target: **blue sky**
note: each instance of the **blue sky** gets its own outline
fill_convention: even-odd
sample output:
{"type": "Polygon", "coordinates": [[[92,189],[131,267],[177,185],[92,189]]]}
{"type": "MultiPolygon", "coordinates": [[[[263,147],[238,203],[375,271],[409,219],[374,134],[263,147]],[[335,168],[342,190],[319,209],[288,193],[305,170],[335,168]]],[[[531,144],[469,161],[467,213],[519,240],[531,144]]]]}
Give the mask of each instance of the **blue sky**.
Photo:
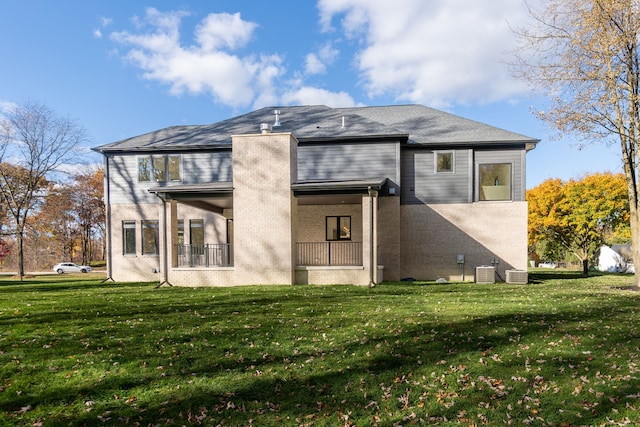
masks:
{"type": "MultiPolygon", "coordinates": [[[[526,10],[518,0],[328,0],[273,2],[252,0],[112,1],[76,1],[23,0],[0,2],[0,109],[29,100],[44,103],[58,114],[70,116],[87,129],[93,147],[173,125],[211,123],[269,105],[325,104],[333,107],[419,103],[542,140],[528,156],[526,185],[530,188],[549,178],[576,179],[587,173],[620,170],[619,148],[595,143],[580,151],[572,139],[558,139],[530,111],[544,108],[544,99],[532,95],[524,84],[511,78],[505,64],[514,42],[510,27],[526,24],[526,10]]],[[[98,154],[90,153],[90,159],[101,160],[98,154]]]]}

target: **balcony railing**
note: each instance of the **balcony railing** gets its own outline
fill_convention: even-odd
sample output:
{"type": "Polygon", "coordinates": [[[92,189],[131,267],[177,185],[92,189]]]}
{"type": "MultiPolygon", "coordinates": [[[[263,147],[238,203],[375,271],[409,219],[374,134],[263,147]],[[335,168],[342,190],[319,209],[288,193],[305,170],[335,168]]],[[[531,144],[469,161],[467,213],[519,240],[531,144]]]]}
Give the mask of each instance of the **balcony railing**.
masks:
{"type": "Polygon", "coordinates": [[[229,244],[206,244],[202,245],[176,244],[177,260],[177,267],[225,267],[233,265],[233,259],[232,246],[229,244]]]}
{"type": "Polygon", "coordinates": [[[304,266],[362,266],[362,242],[340,241],[328,241],[326,242],[300,242],[296,243],[297,257],[297,265],[304,266]]]}

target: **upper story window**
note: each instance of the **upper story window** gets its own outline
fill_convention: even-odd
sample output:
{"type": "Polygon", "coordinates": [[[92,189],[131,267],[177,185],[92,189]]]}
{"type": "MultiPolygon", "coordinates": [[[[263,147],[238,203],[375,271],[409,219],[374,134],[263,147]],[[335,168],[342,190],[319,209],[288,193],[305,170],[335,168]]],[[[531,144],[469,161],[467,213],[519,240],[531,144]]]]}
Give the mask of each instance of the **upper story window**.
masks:
{"type": "Polygon", "coordinates": [[[454,172],[454,155],[453,151],[438,151],[434,153],[436,158],[435,160],[436,168],[436,173],[449,172],[454,172]]]}
{"type": "Polygon", "coordinates": [[[156,181],[156,182],[179,181],[181,180],[180,165],[181,164],[179,155],[156,155],[152,156],[142,156],[138,157],[138,181],[143,182],[156,181]]]}
{"type": "Polygon", "coordinates": [[[509,163],[487,163],[485,164],[479,164],[479,200],[484,201],[512,200],[512,174],[511,172],[513,166],[509,163]]]}
{"type": "Polygon", "coordinates": [[[326,241],[343,240],[351,240],[351,216],[326,216],[326,241]]]}

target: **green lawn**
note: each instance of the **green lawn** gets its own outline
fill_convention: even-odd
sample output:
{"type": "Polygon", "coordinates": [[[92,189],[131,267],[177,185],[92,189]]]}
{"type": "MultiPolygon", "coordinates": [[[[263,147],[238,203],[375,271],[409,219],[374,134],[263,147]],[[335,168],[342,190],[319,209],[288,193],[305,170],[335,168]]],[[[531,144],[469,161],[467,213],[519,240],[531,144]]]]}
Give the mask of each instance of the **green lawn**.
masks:
{"type": "Polygon", "coordinates": [[[19,281],[0,277],[0,425],[34,426],[105,425],[155,426],[174,425],[272,426],[513,425],[517,426],[640,425],[640,292],[629,291],[633,278],[613,275],[581,278],[573,273],[531,273],[531,285],[479,284],[386,283],[373,288],[346,286],[287,286],[216,288],[154,288],[154,283],[123,284],[103,283],[94,276],[48,276],[19,281]]]}

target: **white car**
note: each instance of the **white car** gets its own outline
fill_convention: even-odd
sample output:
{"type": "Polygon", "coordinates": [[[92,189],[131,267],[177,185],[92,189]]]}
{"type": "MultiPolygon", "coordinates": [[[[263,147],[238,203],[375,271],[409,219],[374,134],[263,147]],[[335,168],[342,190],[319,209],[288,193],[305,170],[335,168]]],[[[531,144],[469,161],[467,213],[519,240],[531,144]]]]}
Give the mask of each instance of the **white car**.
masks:
{"type": "Polygon", "coordinates": [[[74,263],[67,262],[65,263],[59,263],[53,266],[53,271],[59,274],[66,273],[84,273],[91,272],[92,268],[89,266],[78,265],[74,263]]]}

